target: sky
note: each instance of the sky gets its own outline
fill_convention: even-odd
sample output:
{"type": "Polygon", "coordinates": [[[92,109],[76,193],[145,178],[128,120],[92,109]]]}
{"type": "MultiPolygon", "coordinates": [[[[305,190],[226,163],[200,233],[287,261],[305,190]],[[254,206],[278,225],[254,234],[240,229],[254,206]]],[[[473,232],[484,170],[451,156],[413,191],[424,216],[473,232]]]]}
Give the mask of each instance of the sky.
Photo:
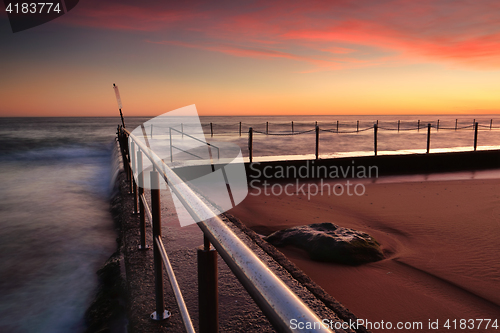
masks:
{"type": "Polygon", "coordinates": [[[149,1],[83,0],[72,10],[51,22],[13,34],[3,7],[0,16],[0,116],[117,116],[118,108],[112,85],[119,86],[125,116],[154,116],[195,103],[200,115],[303,115],[438,114],[500,114],[500,0],[360,0],[298,1],[294,0],[260,1],[149,1]]]}

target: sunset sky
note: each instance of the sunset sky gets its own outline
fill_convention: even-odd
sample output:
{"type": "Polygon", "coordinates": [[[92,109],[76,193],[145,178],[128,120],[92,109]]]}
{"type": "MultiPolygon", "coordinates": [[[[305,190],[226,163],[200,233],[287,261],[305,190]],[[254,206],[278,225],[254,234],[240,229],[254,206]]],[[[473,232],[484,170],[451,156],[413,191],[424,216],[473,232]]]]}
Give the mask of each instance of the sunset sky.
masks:
{"type": "Polygon", "coordinates": [[[13,33],[3,6],[0,16],[0,116],[116,116],[118,111],[112,84],[116,83],[120,90],[125,115],[153,116],[195,103],[200,115],[250,115],[283,114],[306,115],[335,114],[479,114],[500,113],[500,0],[472,0],[296,1],[292,0],[266,1],[114,1],[82,0],[75,8],[60,18],[29,30],[13,33]]]}

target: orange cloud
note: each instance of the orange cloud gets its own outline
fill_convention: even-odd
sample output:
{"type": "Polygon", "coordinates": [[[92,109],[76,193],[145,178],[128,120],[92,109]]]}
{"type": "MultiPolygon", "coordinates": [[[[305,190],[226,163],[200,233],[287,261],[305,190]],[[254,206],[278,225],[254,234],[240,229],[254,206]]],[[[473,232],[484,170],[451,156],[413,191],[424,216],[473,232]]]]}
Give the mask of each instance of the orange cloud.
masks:
{"type": "MultiPolygon", "coordinates": [[[[275,1],[250,1],[234,3],[216,3],[205,1],[190,1],[179,3],[155,2],[122,4],[115,1],[89,1],[87,5],[81,4],[70,20],[69,15],[65,23],[117,30],[133,30],[150,34],[148,40],[165,40],[165,36],[175,36],[177,45],[202,48],[240,57],[265,58],[284,58],[304,62],[314,66],[310,71],[350,68],[359,64],[366,66],[388,65],[395,59],[400,62],[436,62],[483,69],[500,69],[500,55],[497,51],[500,46],[500,2],[494,0],[474,2],[443,0],[432,0],[412,1],[408,0],[352,1],[321,1],[279,0],[275,1]]],[[[174,43],[170,37],[168,43],[174,43]]]]}

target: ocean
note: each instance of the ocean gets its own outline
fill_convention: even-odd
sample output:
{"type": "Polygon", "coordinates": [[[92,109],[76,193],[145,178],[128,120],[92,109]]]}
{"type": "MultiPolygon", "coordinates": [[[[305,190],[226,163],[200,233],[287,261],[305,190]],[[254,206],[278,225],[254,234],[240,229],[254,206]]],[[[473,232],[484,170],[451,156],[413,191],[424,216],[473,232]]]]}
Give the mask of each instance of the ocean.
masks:
{"type": "MultiPolygon", "coordinates": [[[[119,117],[104,118],[0,118],[0,212],[0,332],[81,332],[85,329],[84,313],[94,296],[98,281],[95,272],[116,249],[116,235],[109,210],[109,199],[116,170],[115,139],[116,128],[120,121],[119,117]]],[[[427,140],[427,123],[432,123],[431,151],[472,150],[474,139],[473,120],[479,121],[478,149],[500,149],[500,119],[493,116],[337,116],[201,117],[207,140],[213,143],[217,141],[237,143],[241,148],[244,157],[248,157],[248,127],[254,128],[253,153],[257,159],[309,158],[315,155],[315,121],[320,128],[320,157],[348,156],[373,154],[373,124],[379,121],[378,142],[379,153],[416,153],[425,151],[427,140]],[[291,135],[291,121],[294,121],[294,135],[291,135]],[[243,127],[241,137],[238,130],[240,121],[243,127]],[[421,130],[415,130],[420,118],[421,130]],[[455,131],[455,118],[459,129],[455,131]],[[358,119],[360,132],[356,132],[358,119]],[[396,131],[400,119],[400,132],[396,131]],[[265,135],[267,122],[269,135],[265,135]],[[214,133],[211,137],[210,122],[214,133]],[[436,129],[438,118],[440,129],[436,129]]],[[[150,118],[144,117],[125,117],[127,128],[133,129],[150,118]]]]}

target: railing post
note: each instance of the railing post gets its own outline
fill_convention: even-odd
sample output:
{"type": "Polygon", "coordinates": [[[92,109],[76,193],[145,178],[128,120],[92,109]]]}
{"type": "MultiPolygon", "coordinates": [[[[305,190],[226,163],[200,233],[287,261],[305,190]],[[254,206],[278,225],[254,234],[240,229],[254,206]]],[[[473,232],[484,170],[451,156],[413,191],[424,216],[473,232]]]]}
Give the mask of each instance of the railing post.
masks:
{"type": "Polygon", "coordinates": [[[139,213],[138,208],[138,201],[137,184],[135,181],[134,174],[137,169],[136,164],[136,151],[135,144],[132,140],[131,145],[131,149],[130,154],[131,158],[132,174],[131,173],[133,187],[134,201],[134,203],[133,214],[137,214],[139,213]]]}
{"type": "Polygon", "coordinates": [[[315,152],[316,160],[320,159],[319,158],[319,126],[316,125],[315,129],[316,133],[316,147],[315,152]]]}
{"type": "Polygon", "coordinates": [[[137,154],[137,162],[138,184],[139,207],[140,219],[140,244],[138,248],[141,250],[145,250],[149,248],[146,244],[146,222],[145,207],[142,198],[144,194],[144,183],[143,164],[143,160],[142,151],[138,149],[137,154]]]}
{"type": "Polygon", "coordinates": [[[153,237],[154,259],[155,285],[155,289],[156,311],[151,314],[151,319],[156,320],[162,320],[170,317],[170,313],[165,309],[164,294],[163,265],[163,263],[159,247],[156,241],[157,237],[161,241],[161,211],[160,188],[159,172],[153,171],[150,172],[151,188],[151,206],[153,223],[153,237]]]}
{"type": "Polygon", "coordinates": [[[493,119],[491,119],[490,122],[490,131],[492,128],[492,123],[493,119]]]}
{"type": "Polygon", "coordinates": [[[210,123],[211,137],[213,137],[213,126],[212,122],[210,123]]]}
{"type": "Polygon", "coordinates": [[[418,120],[417,127],[417,131],[421,130],[420,129],[420,120],[418,120]]]}
{"type": "Polygon", "coordinates": [[[438,132],[439,129],[440,121],[438,118],[437,123],[437,128],[436,128],[438,132]]]}
{"type": "Polygon", "coordinates": [[[218,308],[218,283],[217,254],[216,250],[210,247],[210,243],[204,235],[204,244],[203,248],[198,248],[197,254],[198,264],[198,286],[199,318],[199,333],[216,333],[219,331],[218,308]]]}
{"type": "Polygon", "coordinates": [[[172,163],[173,161],[173,155],[172,138],[172,129],[170,126],[169,130],[169,134],[170,150],[170,157],[171,157],[170,159],[172,163]]]}
{"type": "Polygon", "coordinates": [[[432,124],[428,123],[427,138],[427,148],[426,153],[428,154],[430,151],[430,141],[431,129],[431,125],[432,124]]]}
{"type": "Polygon", "coordinates": [[[457,129],[458,123],[458,119],[456,119],[455,126],[455,132],[457,129]]]}
{"type": "Polygon", "coordinates": [[[400,132],[400,120],[398,120],[398,132],[400,132]]]}
{"type": "Polygon", "coordinates": [[[378,128],[378,124],[374,124],[374,153],[376,157],[377,155],[377,136],[378,128]]]}
{"type": "Polygon", "coordinates": [[[359,132],[359,120],[357,120],[357,127],[355,128],[357,128],[356,132],[359,132]]]}
{"type": "Polygon", "coordinates": [[[338,134],[339,130],[339,122],[337,119],[336,126],[336,131],[338,134]]]}
{"type": "Polygon", "coordinates": [[[134,193],[133,182],[133,173],[132,166],[131,153],[129,147],[130,147],[129,142],[132,143],[130,138],[127,137],[127,142],[126,149],[128,165],[128,171],[129,189],[129,193],[132,194],[134,193]]]}
{"type": "Polygon", "coordinates": [[[294,123],[292,120],[291,124],[292,134],[294,133],[294,123]]]}
{"type": "Polygon", "coordinates": [[[242,132],[242,122],[239,122],[239,135],[241,138],[242,132]]]}
{"type": "Polygon", "coordinates": [[[268,122],[266,122],[266,136],[268,133],[268,122]]]}
{"type": "Polygon", "coordinates": [[[252,162],[253,158],[253,129],[251,126],[249,129],[248,145],[249,153],[249,159],[250,163],[252,162]]]}
{"type": "Polygon", "coordinates": [[[475,129],[474,138],[474,150],[475,152],[477,148],[477,144],[478,128],[478,122],[475,122],[474,125],[474,131],[475,129]]]}

